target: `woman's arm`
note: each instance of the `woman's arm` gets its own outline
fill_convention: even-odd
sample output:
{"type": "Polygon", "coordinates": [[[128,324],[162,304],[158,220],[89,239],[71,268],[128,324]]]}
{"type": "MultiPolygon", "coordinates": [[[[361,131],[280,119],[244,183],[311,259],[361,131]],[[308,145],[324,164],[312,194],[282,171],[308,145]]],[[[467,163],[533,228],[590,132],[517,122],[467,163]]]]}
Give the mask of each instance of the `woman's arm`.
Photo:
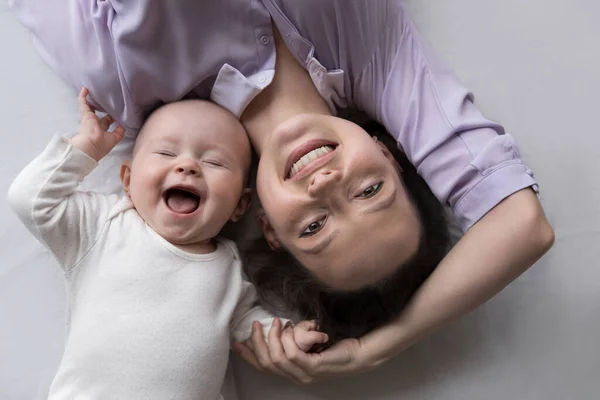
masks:
{"type": "MultiPolygon", "coordinates": [[[[286,350],[286,358],[270,359],[263,354],[259,356],[262,367],[269,370],[294,371],[287,364],[293,364],[301,368],[304,382],[342,377],[368,371],[389,360],[433,332],[474,309],[495,295],[536,262],[553,245],[554,233],[533,190],[524,189],[505,199],[474,225],[455,246],[414,296],[401,316],[393,322],[372,332],[360,339],[345,340],[320,354],[304,354],[295,350],[285,331],[281,338],[286,350]]],[[[245,358],[252,358],[253,354],[245,351],[241,354],[245,358]]],[[[299,380],[300,376],[288,374],[292,379],[299,380]]],[[[275,341],[270,336],[270,343],[275,341]]]]}
{"type": "Polygon", "coordinates": [[[554,232],[546,218],[537,197],[531,189],[525,189],[510,196],[493,209],[471,228],[444,259],[415,295],[401,316],[394,322],[361,338],[357,344],[355,365],[361,369],[369,369],[390,359],[427,335],[477,307],[495,295],[525,271],[550,249],[554,241],[554,232]]]}

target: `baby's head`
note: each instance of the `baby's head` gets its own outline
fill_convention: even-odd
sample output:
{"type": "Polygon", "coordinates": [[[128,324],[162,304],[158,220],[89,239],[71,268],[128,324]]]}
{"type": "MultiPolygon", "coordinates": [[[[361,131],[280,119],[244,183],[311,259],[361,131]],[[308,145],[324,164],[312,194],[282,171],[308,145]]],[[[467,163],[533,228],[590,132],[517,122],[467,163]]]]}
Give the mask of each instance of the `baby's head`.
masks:
{"type": "Polygon", "coordinates": [[[233,114],[213,103],[201,100],[185,100],[161,106],[148,117],[138,136],[131,161],[124,162],[121,168],[121,180],[125,192],[144,221],[163,238],[175,245],[182,246],[204,243],[217,236],[227,222],[238,220],[246,210],[250,201],[249,190],[245,189],[251,161],[251,152],[249,140],[243,127],[233,114]]]}

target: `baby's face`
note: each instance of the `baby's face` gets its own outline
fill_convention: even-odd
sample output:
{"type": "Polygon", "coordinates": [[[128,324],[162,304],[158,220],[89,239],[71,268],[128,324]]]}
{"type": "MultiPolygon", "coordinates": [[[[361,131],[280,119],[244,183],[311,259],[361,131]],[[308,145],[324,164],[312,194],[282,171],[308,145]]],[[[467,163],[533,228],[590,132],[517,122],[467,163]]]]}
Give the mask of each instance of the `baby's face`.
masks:
{"type": "Polygon", "coordinates": [[[240,198],[244,189],[245,177],[250,165],[251,149],[245,130],[233,115],[213,104],[204,101],[192,100],[167,105],[156,111],[145,124],[137,140],[132,162],[124,164],[121,175],[125,191],[131,199],[137,211],[149,226],[165,239],[176,245],[182,246],[204,242],[216,236],[229,219],[236,219],[245,211],[240,203],[240,198]]]}

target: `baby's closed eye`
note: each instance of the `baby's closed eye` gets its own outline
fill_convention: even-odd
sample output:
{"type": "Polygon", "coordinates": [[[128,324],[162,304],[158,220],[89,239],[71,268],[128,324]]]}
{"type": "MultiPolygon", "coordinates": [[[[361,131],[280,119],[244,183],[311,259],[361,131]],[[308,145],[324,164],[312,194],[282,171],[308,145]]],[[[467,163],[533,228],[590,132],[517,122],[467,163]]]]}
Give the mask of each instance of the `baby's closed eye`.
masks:
{"type": "Polygon", "coordinates": [[[156,154],[167,157],[174,157],[176,156],[175,153],[169,151],[163,150],[159,150],[154,152],[156,154]]]}
{"type": "Polygon", "coordinates": [[[207,165],[214,167],[227,168],[227,165],[223,161],[215,159],[205,159],[201,161],[207,165]]]}

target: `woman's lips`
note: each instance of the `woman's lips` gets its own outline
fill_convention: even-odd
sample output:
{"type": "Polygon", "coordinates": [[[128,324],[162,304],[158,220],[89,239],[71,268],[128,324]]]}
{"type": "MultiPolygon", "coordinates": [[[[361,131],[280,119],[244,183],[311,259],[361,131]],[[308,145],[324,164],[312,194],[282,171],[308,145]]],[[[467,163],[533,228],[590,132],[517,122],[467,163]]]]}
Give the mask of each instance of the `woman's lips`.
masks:
{"type": "Polygon", "coordinates": [[[301,174],[304,175],[304,171],[309,168],[313,169],[313,164],[320,162],[324,158],[330,159],[335,150],[336,144],[326,140],[318,139],[309,141],[299,146],[291,152],[287,160],[284,173],[285,179],[292,179],[297,177],[301,174]],[[333,147],[333,150],[313,160],[307,165],[306,165],[299,171],[291,177],[291,172],[293,165],[306,155],[312,151],[325,146],[333,147]]]}
{"type": "Polygon", "coordinates": [[[299,171],[288,179],[294,181],[302,179],[311,174],[328,163],[336,154],[336,149],[333,150],[316,159],[312,160],[309,164],[305,166],[299,171]]]}

